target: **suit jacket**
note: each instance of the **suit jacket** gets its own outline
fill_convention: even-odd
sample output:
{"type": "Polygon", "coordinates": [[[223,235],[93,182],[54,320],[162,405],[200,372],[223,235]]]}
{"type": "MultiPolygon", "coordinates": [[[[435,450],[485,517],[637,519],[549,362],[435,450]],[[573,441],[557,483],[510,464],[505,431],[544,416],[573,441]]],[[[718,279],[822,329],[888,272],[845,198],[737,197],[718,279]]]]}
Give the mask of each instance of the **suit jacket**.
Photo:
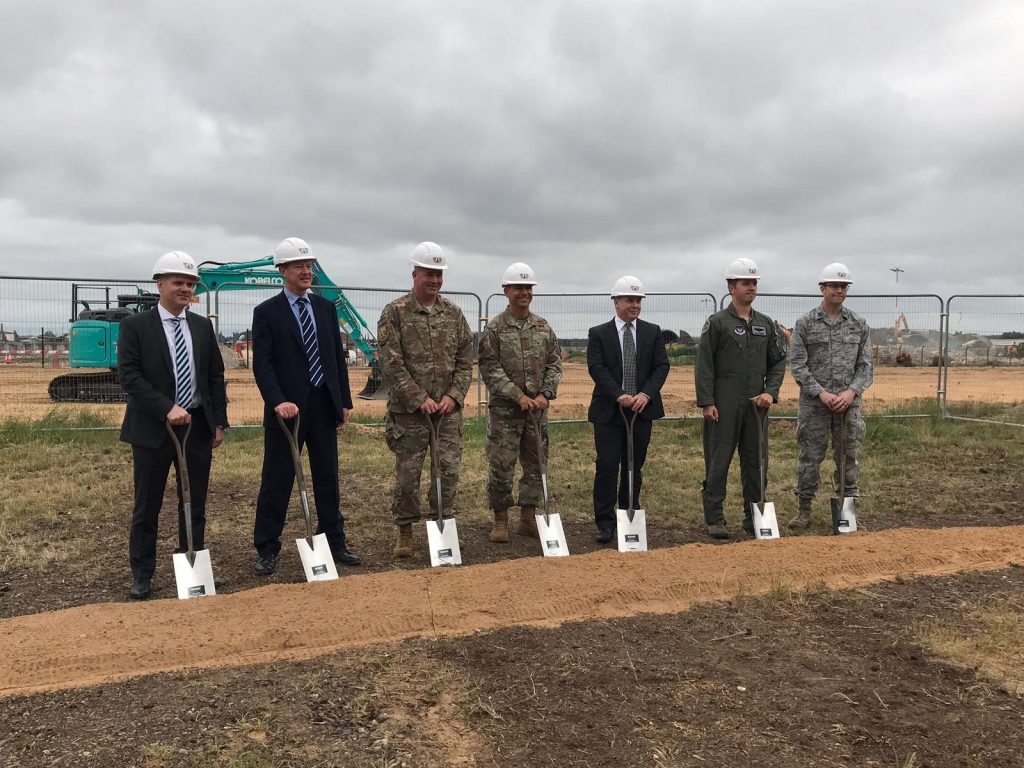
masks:
{"type": "MultiPolygon", "coordinates": [[[[167,437],[165,419],[174,404],[176,389],[174,367],[159,311],[155,308],[129,317],[120,323],[118,345],[118,368],[120,383],[127,396],[127,404],[120,434],[120,440],[142,447],[158,448],[167,437]]],[[[187,311],[186,318],[192,342],[197,388],[196,395],[212,434],[218,426],[228,428],[223,360],[211,322],[206,318],[187,311]]]]}
{"type": "MultiPolygon", "coordinates": [[[[265,402],[264,426],[278,428],[277,420],[273,408],[284,402],[296,403],[301,412],[305,411],[312,389],[307,358],[298,323],[286,296],[283,292],[259,304],[253,313],[253,369],[257,385],[265,402]]],[[[337,424],[343,420],[342,408],[353,408],[346,359],[342,346],[336,309],[333,302],[307,291],[315,323],[324,382],[334,404],[337,424]]]]}
{"type": "MultiPolygon", "coordinates": [[[[625,393],[622,387],[622,356],[616,324],[613,320],[591,328],[588,335],[587,361],[589,373],[595,384],[588,412],[588,420],[593,423],[608,423],[621,417],[616,399],[625,393]]],[[[664,409],[660,391],[667,378],[669,370],[669,362],[663,337],[659,326],[637,318],[635,323],[636,339],[636,360],[638,393],[644,393],[650,398],[650,402],[639,415],[640,419],[651,420],[664,417],[664,409]]]]}

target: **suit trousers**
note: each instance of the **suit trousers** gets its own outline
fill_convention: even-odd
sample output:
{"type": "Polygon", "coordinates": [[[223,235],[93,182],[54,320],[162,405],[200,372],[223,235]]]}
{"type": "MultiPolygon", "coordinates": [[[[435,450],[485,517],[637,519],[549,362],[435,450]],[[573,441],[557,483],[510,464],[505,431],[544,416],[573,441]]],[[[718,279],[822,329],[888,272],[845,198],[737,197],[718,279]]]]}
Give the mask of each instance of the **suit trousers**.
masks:
{"type": "MultiPolygon", "coordinates": [[[[316,534],[324,533],[335,556],[345,549],[344,519],[340,511],[336,414],[330,395],[325,386],[311,392],[307,407],[301,414],[298,441],[299,449],[307,445],[317,520],[316,534]]],[[[295,479],[294,466],[288,439],[276,423],[264,428],[264,454],[261,485],[257,500],[254,528],[254,545],[261,557],[278,554],[290,499],[295,479]]]]}
{"type": "MultiPolygon", "coordinates": [[[[155,569],[159,514],[161,509],[169,470],[172,464],[176,467],[178,504],[178,552],[187,552],[187,538],[177,454],[169,436],[165,437],[159,448],[151,448],[133,445],[134,484],[135,494],[129,545],[130,565],[134,577],[147,579],[152,578],[155,569]]],[[[193,537],[193,548],[198,551],[205,548],[205,510],[212,456],[212,434],[202,409],[190,410],[192,427],[186,444],[185,455],[190,482],[193,537]]],[[[178,428],[179,440],[185,429],[178,428]]]]}
{"type": "MultiPolygon", "coordinates": [[[[627,509],[629,505],[629,489],[627,441],[626,425],[620,417],[607,424],[594,424],[594,436],[597,455],[593,491],[595,522],[599,530],[616,529],[616,508],[627,509]]],[[[633,471],[633,509],[642,508],[639,501],[642,484],[642,472],[652,431],[653,422],[638,417],[634,422],[633,433],[634,462],[633,471]]]]}

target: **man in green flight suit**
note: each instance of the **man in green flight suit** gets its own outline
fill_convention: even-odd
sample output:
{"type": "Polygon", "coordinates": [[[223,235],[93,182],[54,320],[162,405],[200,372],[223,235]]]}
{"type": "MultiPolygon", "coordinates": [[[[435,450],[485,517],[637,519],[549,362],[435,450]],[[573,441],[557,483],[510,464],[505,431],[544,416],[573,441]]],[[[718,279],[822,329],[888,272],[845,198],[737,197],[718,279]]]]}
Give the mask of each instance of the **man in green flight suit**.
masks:
{"type": "Polygon", "coordinates": [[[509,266],[503,275],[502,286],[509,303],[507,308],[489,321],[480,341],[479,369],[489,393],[486,453],[488,461],[487,500],[495,518],[489,539],[494,542],[509,542],[508,509],[516,503],[513,494],[513,481],[517,460],[522,467],[518,499],[520,516],[517,534],[537,538],[536,508],[543,501],[542,470],[547,457],[539,455],[536,429],[540,430],[540,442],[546,455],[548,442],[547,415],[550,400],[554,399],[562,373],[560,349],[555,333],[545,319],[529,311],[536,279],[533,270],[526,264],[518,262],[509,266]]]}
{"type": "Polygon", "coordinates": [[[779,339],[774,321],[751,307],[757,293],[759,276],[757,266],[750,258],[738,258],[729,265],[726,278],[732,301],[729,306],[709,318],[702,329],[695,369],[697,403],[702,409],[704,420],[703,439],[705,474],[702,490],[704,516],[709,535],[716,539],[729,539],[724,510],[727,477],[733,454],[739,449],[744,506],[743,530],[752,534],[751,503],[760,501],[758,428],[752,402],[760,409],[767,409],[777,401],[786,366],[786,351],[779,339]]]}

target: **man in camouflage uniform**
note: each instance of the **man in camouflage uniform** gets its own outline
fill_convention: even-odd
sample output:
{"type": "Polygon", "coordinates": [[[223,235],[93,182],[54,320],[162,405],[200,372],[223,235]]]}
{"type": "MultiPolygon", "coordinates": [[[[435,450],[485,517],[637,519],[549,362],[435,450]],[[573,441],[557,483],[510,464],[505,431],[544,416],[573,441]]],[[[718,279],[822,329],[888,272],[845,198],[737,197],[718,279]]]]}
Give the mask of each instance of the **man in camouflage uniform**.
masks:
{"type": "MultiPolygon", "coordinates": [[[[394,552],[396,558],[410,557],[412,553],[411,525],[420,519],[420,483],[423,464],[430,445],[430,427],[427,420],[441,418],[438,443],[443,505],[446,516],[450,516],[456,492],[462,452],[462,409],[471,378],[473,359],[473,340],[469,326],[460,308],[439,294],[448,261],[441,247],[430,241],[418,245],[411,253],[413,285],[410,293],[389,303],[382,312],[378,325],[378,340],[381,368],[388,391],[386,422],[386,443],[395,456],[396,477],[392,502],[392,513],[399,533],[394,552]]],[[[428,494],[432,515],[437,515],[437,501],[436,492],[428,494]]],[[[436,487],[432,472],[431,487],[436,487]]]]}
{"type": "Polygon", "coordinates": [[[828,264],[820,275],[819,285],[823,298],[822,304],[798,319],[794,328],[790,352],[792,373],[800,388],[797,433],[798,448],[797,475],[794,491],[799,500],[799,514],[787,523],[790,529],[802,529],[809,526],[813,499],[819,486],[820,464],[824,460],[830,434],[836,467],[833,485],[839,498],[858,496],[858,449],[866,431],[861,411],[862,393],[872,384],[873,372],[868,325],[865,320],[843,306],[851,280],[849,269],[841,263],[828,264]],[[838,456],[842,453],[842,424],[845,417],[846,425],[844,488],[838,488],[839,476],[838,456]]]}
{"type": "Polygon", "coordinates": [[[548,445],[547,412],[549,402],[555,398],[562,371],[559,345],[553,330],[544,319],[530,312],[535,277],[531,268],[523,263],[514,263],[505,271],[502,286],[509,303],[507,309],[489,321],[481,339],[479,353],[480,374],[488,389],[489,395],[486,453],[489,466],[487,489],[488,504],[495,517],[489,539],[494,542],[509,542],[508,509],[515,504],[512,491],[515,468],[518,459],[522,466],[519,493],[520,518],[517,533],[536,538],[538,534],[535,515],[538,504],[543,501],[541,479],[542,458],[538,452],[535,419],[539,420],[543,447],[546,455],[548,445]]]}
{"type": "Polygon", "coordinates": [[[753,533],[751,504],[760,501],[759,429],[751,403],[766,411],[777,400],[785,371],[786,354],[772,319],[751,307],[757,292],[759,275],[756,264],[750,259],[740,258],[730,264],[726,277],[732,303],[705,322],[700,339],[695,369],[697,401],[705,419],[703,433],[705,472],[702,493],[705,521],[709,535],[716,539],[729,539],[724,512],[727,477],[733,454],[739,449],[744,506],[743,530],[753,533]]]}

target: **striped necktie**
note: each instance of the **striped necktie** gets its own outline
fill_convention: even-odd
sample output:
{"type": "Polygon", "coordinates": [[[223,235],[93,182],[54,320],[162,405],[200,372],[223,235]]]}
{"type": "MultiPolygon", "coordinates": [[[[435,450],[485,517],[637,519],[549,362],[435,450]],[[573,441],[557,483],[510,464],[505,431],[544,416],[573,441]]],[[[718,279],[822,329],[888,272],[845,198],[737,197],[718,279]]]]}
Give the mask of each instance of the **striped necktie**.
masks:
{"type": "Polygon", "coordinates": [[[176,388],[176,395],[175,402],[180,406],[187,409],[192,404],[193,394],[191,380],[191,366],[188,351],[186,346],[182,324],[186,321],[185,317],[174,318],[174,329],[173,333],[176,388]]]}
{"type": "Polygon", "coordinates": [[[314,389],[321,387],[323,380],[323,373],[315,328],[307,308],[308,298],[302,297],[296,300],[298,310],[302,339],[308,361],[310,381],[314,389]]]}
{"type": "Polygon", "coordinates": [[[636,353],[635,342],[633,334],[633,327],[632,323],[626,323],[624,327],[622,349],[623,347],[623,389],[625,393],[632,395],[637,394],[636,353]]]}

